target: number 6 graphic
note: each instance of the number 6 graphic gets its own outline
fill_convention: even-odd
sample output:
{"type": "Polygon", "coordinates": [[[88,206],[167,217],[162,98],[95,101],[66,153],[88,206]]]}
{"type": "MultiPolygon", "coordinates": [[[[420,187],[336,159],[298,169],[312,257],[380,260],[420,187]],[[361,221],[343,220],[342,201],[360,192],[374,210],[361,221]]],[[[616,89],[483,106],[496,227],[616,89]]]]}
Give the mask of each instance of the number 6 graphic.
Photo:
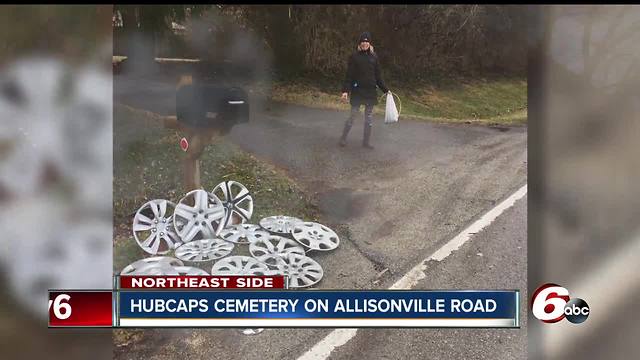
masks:
{"type": "Polygon", "coordinates": [[[569,292],[567,289],[556,284],[549,283],[541,286],[535,291],[532,300],[532,314],[538,319],[548,323],[554,323],[560,321],[565,317],[564,308],[569,299],[569,292]]]}
{"type": "Polygon", "coordinates": [[[53,310],[54,316],[58,319],[63,320],[67,319],[71,316],[72,310],[70,304],[67,302],[70,300],[70,296],[66,294],[61,294],[56,296],[55,300],[49,300],[49,308],[50,310],[53,302],[53,310]],[[66,302],[61,302],[64,300],[66,302]],[[60,310],[64,310],[63,312],[60,310]]]}

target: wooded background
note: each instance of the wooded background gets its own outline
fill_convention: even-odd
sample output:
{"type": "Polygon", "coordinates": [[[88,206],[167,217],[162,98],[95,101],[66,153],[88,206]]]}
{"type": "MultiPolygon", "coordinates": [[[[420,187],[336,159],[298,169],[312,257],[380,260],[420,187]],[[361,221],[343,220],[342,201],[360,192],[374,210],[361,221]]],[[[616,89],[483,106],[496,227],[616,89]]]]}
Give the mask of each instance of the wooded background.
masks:
{"type": "Polygon", "coordinates": [[[114,27],[114,55],[141,56],[146,52],[147,56],[182,57],[194,57],[250,63],[268,61],[270,70],[277,76],[330,77],[343,76],[349,54],[353,52],[361,32],[370,30],[375,50],[380,58],[386,77],[418,80],[445,76],[506,75],[525,76],[527,43],[526,6],[462,5],[273,5],[266,6],[246,5],[169,5],[151,6],[119,5],[114,7],[114,13],[121,16],[123,27],[114,27]],[[187,32],[176,34],[171,28],[172,21],[187,26],[187,32]],[[132,34],[144,37],[149,45],[144,51],[139,41],[131,43],[132,34]]]}

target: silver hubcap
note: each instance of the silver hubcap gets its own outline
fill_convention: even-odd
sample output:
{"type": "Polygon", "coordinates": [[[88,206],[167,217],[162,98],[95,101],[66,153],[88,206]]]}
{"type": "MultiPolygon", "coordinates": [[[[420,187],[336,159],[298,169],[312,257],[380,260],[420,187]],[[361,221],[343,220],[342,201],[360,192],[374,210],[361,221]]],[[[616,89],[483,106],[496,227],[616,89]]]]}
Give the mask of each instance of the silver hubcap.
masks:
{"type": "Polygon", "coordinates": [[[280,274],[288,276],[289,282],[289,287],[296,288],[309,287],[319,282],[323,276],[323,269],[316,261],[304,255],[293,253],[287,255],[279,258],[276,266],[280,274]]]}
{"type": "Polygon", "coordinates": [[[179,244],[179,238],[174,228],[172,214],[175,205],[167,200],[159,199],[152,200],[144,204],[137,212],[134,218],[132,227],[134,237],[139,246],[146,252],[153,255],[160,254],[166,254],[173,249],[179,244]]]}
{"type": "Polygon", "coordinates": [[[294,217],[284,216],[270,216],[272,217],[267,217],[260,220],[260,226],[273,233],[282,234],[289,234],[297,223],[302,222],[302,220],[294,217]]]}
{"type": "Polygon", "coordinates": [[[172,268],[175,270],[176,274],[165,274],[168,275],[196,275],[194,276],[210,275],[204,270],[196,267],[182,266],[177,266],[172,268]]]}
{"type": "Polygon", "coordinates": [[[271,235],[266,231],[261,229],[259,226],[251,224],[238,224],[222,230],[220,234],[221,238],[227,241],[239,244],[246,244],[255,242],[271,235]]]}
{"type": "Polygon", "coordinates": [[[245,186],[238,182],[234,181],[226,181],[219,184],[213,189],[212,193],[220,199],[226,208],[226,212],[223,227],[248,222],[252,216],[253,210],[253,200],[249,192],[245,186]]]}
{"type": "Polygon", "coordinates": [[[198,240],[187,243],[177,248],[175,253],[177,258],[184,261],[201,262],[210,261],[224,257],[230,254],[234,247],[234,244],[220,239],[201,239],[203,240],[198,240]]]}
{"type": "Polygon", "coordinates": [[[276,266],[279,258],[286,256],[291,253],[295,253],[301,255],[305,254],[304,248],[294,241],[278,236],[273,235],[271,236],[262,238],[250,244],[249,248],[251,255],[259,261],[271,266],[276,266]]]}
{"type": "Polygon", "coordinates": [[[171,272],[174,267],[184,265],[181,260],[170,257],[151,257],[149,258],[141,259],[127,266],[122,270],[121,275],[164,275],[164,272],[171,272]]]}
{"type": "Polygon", "coordinates": [[[213,238],[219,234],[223,227],[222,221],[225,216],[225,209],[220,200],[215,195],[210,194],[203,190],[193,190],[184,196],[175,208],[173,220],[175,228],[181,240],[185,243],[200,239],[213,238]]]}
{"type": "Polygon", "coordinates": [[[232,256],[230,257],[224,258],[216,262],[213,266],[211,271],[212,275],[263,275],[267,274],[269,270],[266,264],[261,263],[253,258],[245,256],[232,256]]]}
{"type": "Polygon", "coordinates": [[[313,222],[303,222],[295,225],[292,234],[295,240],[309,249],[324,251],[332,250],[338,247],[339,243],[339,239],[336,233],[327,227],[321,224],[313,222]]]}

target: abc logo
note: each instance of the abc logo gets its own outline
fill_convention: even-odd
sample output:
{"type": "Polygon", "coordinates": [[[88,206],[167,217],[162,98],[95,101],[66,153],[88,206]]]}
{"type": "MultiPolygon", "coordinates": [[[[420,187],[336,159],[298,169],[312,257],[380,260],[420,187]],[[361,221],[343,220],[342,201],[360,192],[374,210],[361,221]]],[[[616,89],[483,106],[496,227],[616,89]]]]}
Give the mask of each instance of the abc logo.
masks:
{"type": "Polygon", "coordinates": [[[532,313],[538,319],[548,323],[555,323],[565,318],[569,321],[576,324],[586,321],[590,311],[588,304],[583,299],[577,298],[570,298],[569,291],[565,288],[553,283],[548,283],[539,287],[534,293],[532,299],[532,313]]]}

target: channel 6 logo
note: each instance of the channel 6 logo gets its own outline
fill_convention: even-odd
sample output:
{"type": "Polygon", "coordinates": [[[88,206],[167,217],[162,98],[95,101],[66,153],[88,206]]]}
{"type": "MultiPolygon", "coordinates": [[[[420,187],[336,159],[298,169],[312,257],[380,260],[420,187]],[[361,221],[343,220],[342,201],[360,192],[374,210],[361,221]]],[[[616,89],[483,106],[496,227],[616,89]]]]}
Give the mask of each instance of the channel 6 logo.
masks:
{"type": "Polygon", "coordinates": [[[588,304],[583,299],[577,298],[570,298],[569,291],[565,288],[556,284],[548,283],[539,287],[533,294],[531,305],[533,315],[538,319],[548,323],[555,323],[565,318],[572,323],[576,324],[584,322],[588,318],[590,310],[588,304]]]}

